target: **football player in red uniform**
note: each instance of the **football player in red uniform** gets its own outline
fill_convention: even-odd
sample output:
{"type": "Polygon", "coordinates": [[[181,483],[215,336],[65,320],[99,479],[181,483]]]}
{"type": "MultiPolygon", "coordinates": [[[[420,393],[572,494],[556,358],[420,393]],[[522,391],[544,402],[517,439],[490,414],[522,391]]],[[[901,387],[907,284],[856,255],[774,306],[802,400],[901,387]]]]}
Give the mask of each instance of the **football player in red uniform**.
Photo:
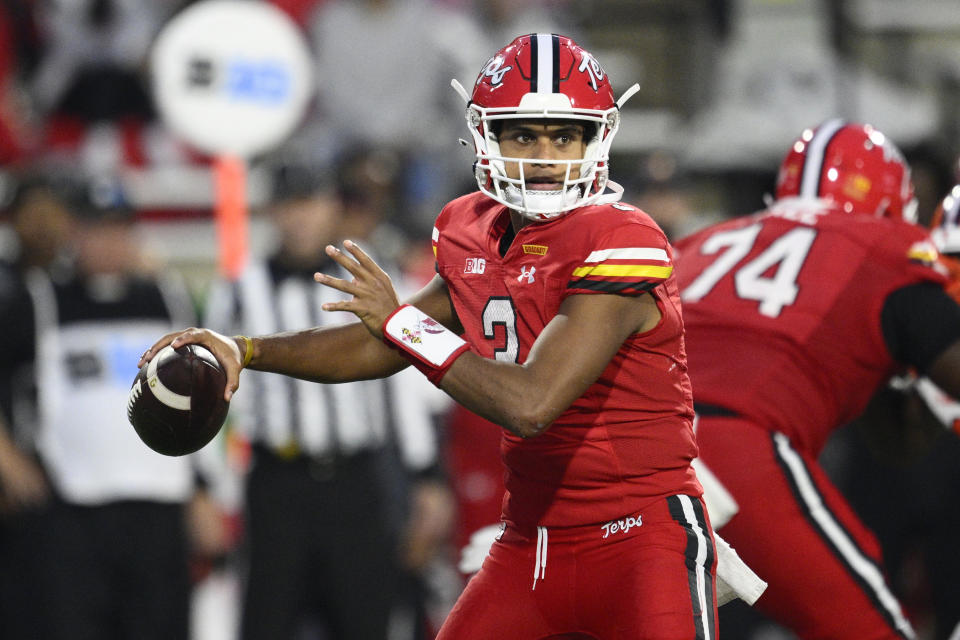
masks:
{"type": "Polygon", "coordinates": [[[948,287],[948,293],[956,299],[960,300],[960,184],[955,184],[939,203],[930,221],[931,235],[941,254],[941,260],[949,272],[950,283],[948,287]]]}
{"type": "MultiPolygon", "coordinates": [[[[930,220],[931,236],[940,253],[939,260],[948,273],[947,293],[960,303],[960,184],[953,186],[939,204],[930,220]]],[[[898,379],[903,392],[908,394],[914,392],[921,398],[935,418],[946,427],[960,435],[960,403],[956,398],[946,394],[926,377],[918,377],[911,374],[898,379]]]]}
{"type": "Polygon", "coordinates": [[[455,83],[468,102],[467,119],[477,151],[475,170],[480,190],[450,202],[439,215],[432,235],[438,275],[405,305],[399,303],[387,276],[352,242],[326,251],[355,276],[350,282],[319,274],[316,281],[347,293],[351,298],[323,308],[353,312],[362,322],[332,330],[311,330],[259,338],[226,338],[201,329],[165,337],[144,356],[149,359],[163,344],[200,342],[212,348],[229,373],[228,387],[236,388],[241,365],[328,383],[384,376],[412,363],[462,405],[503,427],[501,451],[507,470],[502,531],[480,571],[470,582],[440,632],[440,639],[540,638],[563,634],[606,640],[644,638],[716,638],[715,545],[691,461],[697,454],[692,428],[693,411],[671,247],[661,229],[643,211],[618,201],[623,189],[608,180],[608,151],[619,125],[619,108],[635,88],[616,101],[607,75],[593,56],[568,38],[548,33],[519,37],[487,61],[470,95],[455,83]]]}
{"type": "Polygon", "coordinates": [[[927,231],[915,224],[915,203],[909,169],[898,150],[873,127],[832,120],[802,134],[792,146],[780,169],[775,200],[766,211],[711,226],[677,242],[677,264],[695,402],[700,456],[739,504],[739,511],[720,532],[770,585],[755,606],[805,638],[910,638],[915,633],[885,579],[879,546],[818,465],[817,457],[832,431],[859,415],[874,392],[900,368],[911,365],[953,394],[960,393],[960,308],[944,291],[946,279],[927,231]]]}

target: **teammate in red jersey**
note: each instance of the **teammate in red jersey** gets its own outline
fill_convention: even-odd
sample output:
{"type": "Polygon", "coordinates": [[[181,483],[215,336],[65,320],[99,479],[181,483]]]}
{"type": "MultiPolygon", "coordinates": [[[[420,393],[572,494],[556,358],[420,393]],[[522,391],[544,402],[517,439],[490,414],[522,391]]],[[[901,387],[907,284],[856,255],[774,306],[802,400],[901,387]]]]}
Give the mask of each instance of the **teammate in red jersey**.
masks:
{"type": "Polygon", "coordinates": [[[954,394],[960,392],[960,308],[944,291],[946,278],[936,264],[936,251],[925,229],[913,224],[915,208],[909,168],[895,147],[872,127],[833,120],[805,132],[794,143],[779,171],[776,200],[766,211],[715,225],[677,242],[677,263],[698,426],[700,456],[737,501],[740,510],[720,531],[770,587],[755,606],[805,638],[913,638],[913,629],[884,578],[879,546],[820,468],[816,458],[831,432],[860,414],[873,393],[900,367],[911,365],[954,394]]]}
{"type": "Polygon", "coordinates": [[[166,336],[144,355],[148,360],[162,345],[200,342],[212,348],[227,369],[229,389],[236,388],[242,365],[328,383],[388,375],[411,363],[464,406],[503,427],[502,453],[507,469],[503,530],[479,573],[469,583],[440,632],[440,639],[541,638],[557,635],[604,639],[667,638],[716,638],[715,547],[691,461],[697,454],[692,428],[693,412],[671,249],[663,232],[644,212],[618,201],[623,189],[608,180],[608,153],[619,124],[619,107],[633,90],[616,102],[606,72],[592,56],[565,36],[533,33],[516,39],[486,62],[471,95],[454,83],[468,103],[467,119],[477,150],[476,174],[480,190],[449,203],[438,216],[433,236],[438,275],[406,305],[400,305],[389,280],[355,243],[344,242],[345,252],[329,246],[327,253],[355,276],[350,282],[319,274],[317,280],[352,297],[323,308],[353,312],[362,322],[331,330],[311,330],[257,338],[226,338],[202,329],[166,336]]]}

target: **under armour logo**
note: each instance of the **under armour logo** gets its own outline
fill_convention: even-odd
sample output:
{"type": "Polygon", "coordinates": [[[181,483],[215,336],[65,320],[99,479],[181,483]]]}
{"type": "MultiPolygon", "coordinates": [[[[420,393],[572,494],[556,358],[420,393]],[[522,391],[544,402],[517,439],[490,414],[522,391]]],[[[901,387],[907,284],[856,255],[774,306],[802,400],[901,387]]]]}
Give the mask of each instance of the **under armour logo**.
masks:
{"type": "Polygon", "coordinates": [[[528,272],[527,267],[523,266],[521,269],[521,274],[517,278],[518,282],[523,282],[524,278],[526,278],[527,283],[532,283],[535,281],[534,274],[537,268],[531,266],[528,272]]]}

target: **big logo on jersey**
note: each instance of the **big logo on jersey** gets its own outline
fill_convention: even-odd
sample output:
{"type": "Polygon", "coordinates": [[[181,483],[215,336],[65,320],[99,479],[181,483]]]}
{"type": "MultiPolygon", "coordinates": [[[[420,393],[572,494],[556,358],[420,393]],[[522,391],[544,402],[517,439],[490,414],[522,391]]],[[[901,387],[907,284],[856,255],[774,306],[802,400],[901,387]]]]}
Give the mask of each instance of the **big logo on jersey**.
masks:
{"type": "Polygon", "coordinates": [[[484,258],[467,258],[465,262],[464,273],[469,274],[483,274],[486,266],[486,262],[484,258]]]}

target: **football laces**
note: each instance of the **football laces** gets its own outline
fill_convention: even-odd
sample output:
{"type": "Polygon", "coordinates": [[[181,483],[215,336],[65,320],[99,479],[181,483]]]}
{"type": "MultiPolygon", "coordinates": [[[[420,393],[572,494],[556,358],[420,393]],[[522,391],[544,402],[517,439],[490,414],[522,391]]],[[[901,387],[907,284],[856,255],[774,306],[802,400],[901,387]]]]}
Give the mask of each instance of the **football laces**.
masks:
{"type": "Polygon", "coordinates": [[[128,420],[132,420],[134,406],[136,402],[142,394],[141,380],[138,377],[135,383],[129,392],[127,406],[127,414],[128,420]]]}

